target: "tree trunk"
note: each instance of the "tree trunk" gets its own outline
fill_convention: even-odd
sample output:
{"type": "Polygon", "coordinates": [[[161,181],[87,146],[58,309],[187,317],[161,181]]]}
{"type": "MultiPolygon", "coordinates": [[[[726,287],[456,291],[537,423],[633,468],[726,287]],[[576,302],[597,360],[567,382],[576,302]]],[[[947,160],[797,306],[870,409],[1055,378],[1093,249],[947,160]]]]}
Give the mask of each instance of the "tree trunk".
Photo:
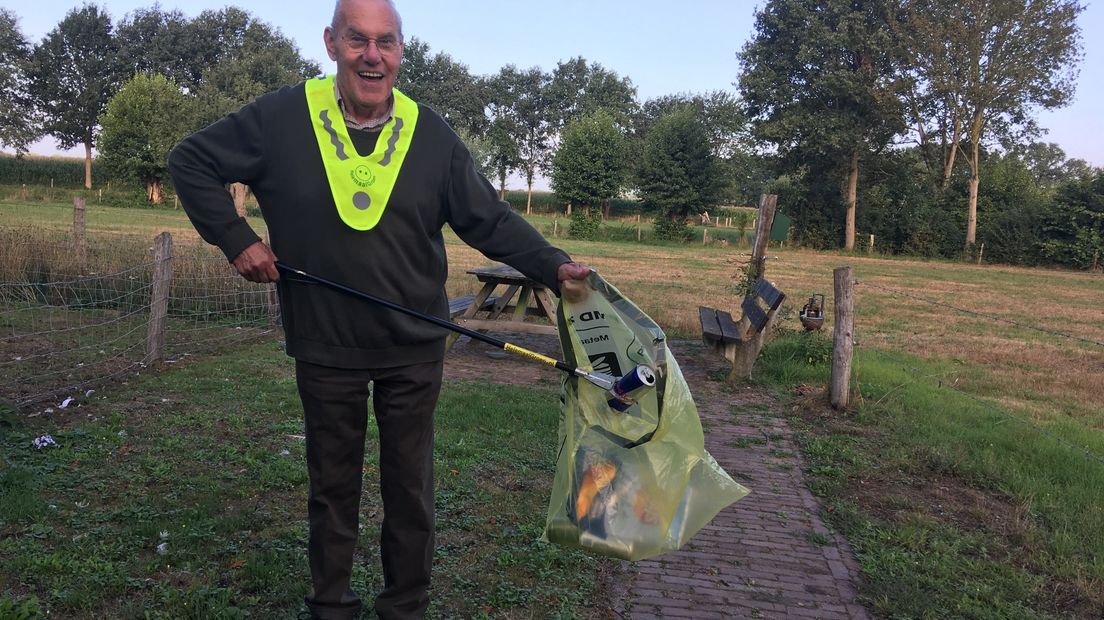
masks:
{"type": "Polygon", "coordinates": [[[526,214],[529,215],[533,212],[531,210],[532,194],[533,193],[532,186],[532,179],[530,178],[528,182],[528,191],[526,207],[526,214]]]}
{"type": "Polygon", "coordinates": [[[958,150],[959,142],[961,138],[961,121],[956,111],[952,119],[952,133],[950,145],[944,145],[944,151],[945,155],[943,172],[940,187],[940,192],[945,192],[949,186],[950,179],[953,172],[953,168],[958,150]]]}
{"type": "Polygon", "coordinates": [[[240,183],[230,183],[230,192],[233,198],[235,209],[239,217],[245,217],[247,213],[246,210],[245,202],[248,191],[248,186],[240,183]]]}
{"type": "Polygon", "coordinates": [[[92,144],[91,140],[85,142],[86,157],[85,158],[85,188],[89,190],[92,188],[91,166],[92,158],[92,144]]]}
{"type": "Polygon", "coordinates": [[[163,199],[162,190],[162,181],[159,179],[151,179],[147,181],[147,200],[152,204],[161,204],[163,199]]]}
{"type": "Polygon", "coordinates": [[[971,128],[971,150],[969,163],[970,169],[970,176],[968,186],[968,203],[967,226],[965,248],[968,252],[976,242],[978,192],[980,179],[979,175],[980,157],[980,143],[983,121],[981,110],[975,113],[971,128]]]}
{"type": "Polygon", "coordinates": [[[859,170],[858,164],[859,158],[858,150],[854,150],[850,160],[845,201],[846,205],[845,248],[848,251],[854,251],[856,232],[855,228],[857,195],[857,185],[859,170]]]}
{"type": "Polygon", "coordinates": [[[977,207],[979,184],[979,175],[975,164],[971,169],[971,173],[968,185],[968,205],[967,226],[965,247],[967,251],[976,243],[977,213],[977,207]]]}

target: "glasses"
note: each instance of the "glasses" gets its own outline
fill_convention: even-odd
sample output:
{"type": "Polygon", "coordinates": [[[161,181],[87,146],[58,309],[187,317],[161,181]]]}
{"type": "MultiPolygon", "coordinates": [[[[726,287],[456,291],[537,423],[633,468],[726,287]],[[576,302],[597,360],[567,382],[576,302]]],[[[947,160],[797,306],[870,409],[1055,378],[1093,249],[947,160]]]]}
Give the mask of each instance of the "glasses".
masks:
{"type": "Polygon", "coordinates": [[[362,53],[367,50],[371,42],[375,42],[376,46],[380,53],[385,54],[392,53],[398,50],[401,44],[398,38],[392,35],[385,35],[381,37],[367,37],[353,34],[355,35],[345,35],[343,38],[350,50],[357,53],[362,53]]]}

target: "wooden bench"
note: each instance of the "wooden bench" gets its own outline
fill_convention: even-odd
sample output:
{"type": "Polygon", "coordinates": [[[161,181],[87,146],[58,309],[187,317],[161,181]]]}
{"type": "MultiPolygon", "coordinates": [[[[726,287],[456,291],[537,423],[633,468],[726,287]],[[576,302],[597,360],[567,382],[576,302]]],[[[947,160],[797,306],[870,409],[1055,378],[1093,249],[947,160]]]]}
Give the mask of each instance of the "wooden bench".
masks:
{"type": "Polygon", "coordinates": [[[740,320],[734,320],[730,313],[726,311],[700,306],[699,312],[703,341],[721,353],[732,362],[734,376],[750,377],[751,367],[761,348],[763,340],[763,332],[777,312],[785,298],[785,294],[765,279],[759,279],[744,299],[741,308],[743,315],[740,320]]]}
{"type": "MultiPolygon", "coordinates": [[[[463,295],[449,300],[449,318],[453,319],[467,311],[476,299],[476,295],[463,295]]],[[[490,296],[484,302],[478,310],[490,310],[498,300],[498,296],[490,296]]]]}
{"type": "Polygon", "coordinates": [[[785,298],[785,294],[763,279],[756,281],[752,291],[745,296],[741,308],[749,326],[746,330],[741,330],[729,312],[701,306],[699,310],[703,339],[707,342],[734,343],[743,342],[762,331],[785,298]]]}

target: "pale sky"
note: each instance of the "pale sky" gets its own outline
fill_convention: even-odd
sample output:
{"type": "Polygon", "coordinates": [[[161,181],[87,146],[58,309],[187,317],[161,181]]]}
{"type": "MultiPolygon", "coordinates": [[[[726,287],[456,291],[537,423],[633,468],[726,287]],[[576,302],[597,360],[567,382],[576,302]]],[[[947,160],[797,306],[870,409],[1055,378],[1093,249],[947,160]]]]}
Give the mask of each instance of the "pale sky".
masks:
{"type": "MultiPolygon", "coordinates": [[[[404,34],[426,41],[434,52],[445,51],[477,75],[492,74],[508,63],[524,69],[535,65],[550,72],[559,61],[580,55],[633,80],[640,102],[660,95],[727,90],[734,93],[739,66],[735,55],[752,33],[756,2],[749,0],[687,0],[682,3],[656,0],[542,0],[467,0],[459,3],[436,0],[394,0],[403,18],[404,34]]],[[[1090,2],[1080,18],[1084,53],[1074,104],[1059,110],[1037,114],[1041,125],[1050,131],[1040,139],[1059,144],[1069,157],[1083,158],[1095,166],[1104,166],[1104,5],[1090,2]]],[[[316,60],[328,73],[333,70],[322,43],[322,31],[332,15],[332,2],[283,2],[195,0],[163,0],[163,9],[178,9],[191,18],[206,9],[218,9],[233,3],[276,27],[296,42],[303,56],[316,60]]],[[[80,2],[69,0],[0,0],[1,5],[18,14],[22,31],[35,44],[80,2]]],[[[152,6],[152,0],[101,0],[115,23],[135,8],[152,6]]],[[[32,150],[41,154],[58,153],[51,141],[43,141],[32,150]]],[[[83,157],[82,148],[70,152],[83,157]]]]}

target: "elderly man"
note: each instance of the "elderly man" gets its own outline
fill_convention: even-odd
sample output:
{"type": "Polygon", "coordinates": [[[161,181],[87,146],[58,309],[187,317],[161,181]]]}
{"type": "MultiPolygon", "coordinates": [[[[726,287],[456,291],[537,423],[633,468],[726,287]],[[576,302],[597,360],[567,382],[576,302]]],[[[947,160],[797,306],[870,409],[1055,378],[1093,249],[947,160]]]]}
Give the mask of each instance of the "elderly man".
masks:
{"type": "Polygon", "coordinates": [[[182,141],[170,155],[170,169],[185,210],[204,239],[220,248],[245,279],[278,283],[288,354],[296,359],[297,384],[304,410],[307,464],[310,477],[308,558],[314,590],[305,598],[312,618],[343,619],[359,616],[361,601],[349,584],[358,529],[367,402],[371,394],[379,433],[381,492],[385,512],[380,540],[385,587],[374,603],[380,618],[422,617],[427,607],[434,541],[433,413],[441,384],[446,335],[440,328],[290,277],[280,278],[274,263],[277,255],[288,264],[437,316],[447,317],[447,265],[441,228],[447,223],[466,243],[558,291],[561,281],[584,279],[589,271],[552,246],[496,196],[490,184],[476,172],[467,149],[439,115],[392,89],[403,55],[402,21],[390,0],[339,0],[323,38],[337,73],[268,94],[182,141]],[[271,250],[235,211],[225,183],[246,182],[256,194],[271,235],[271,250]]]}

